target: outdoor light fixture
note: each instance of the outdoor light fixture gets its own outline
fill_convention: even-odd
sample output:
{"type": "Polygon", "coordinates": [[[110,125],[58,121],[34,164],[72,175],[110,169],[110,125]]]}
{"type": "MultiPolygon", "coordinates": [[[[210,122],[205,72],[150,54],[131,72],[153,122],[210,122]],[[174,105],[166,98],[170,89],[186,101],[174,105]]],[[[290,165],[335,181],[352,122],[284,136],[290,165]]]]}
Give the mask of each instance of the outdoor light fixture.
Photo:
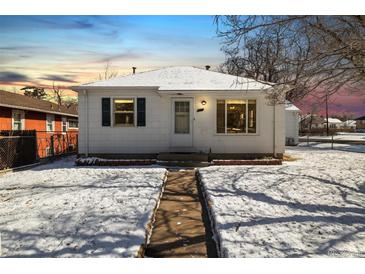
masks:
{"type": "Polygon", "coordinates": [[[206,101],[204,100],[202,100],[201,103],[203,106],[206,105],[206,101]]]}

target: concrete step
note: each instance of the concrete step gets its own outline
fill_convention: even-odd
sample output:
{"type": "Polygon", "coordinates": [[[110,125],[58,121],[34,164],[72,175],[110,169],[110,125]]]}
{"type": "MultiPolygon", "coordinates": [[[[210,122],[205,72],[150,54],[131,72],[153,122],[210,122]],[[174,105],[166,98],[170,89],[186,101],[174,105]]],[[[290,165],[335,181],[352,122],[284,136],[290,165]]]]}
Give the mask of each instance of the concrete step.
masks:
{"type": "Polygon", "coordinates": [[[202,167],[206,167],[210,166],[210,163],[208,162],[190,161],[157,161],[157,164],[161,166],[170,167],[184,167],[191,168],[202,167]]]}
{"type": "Polygon", "coordinates": [[[158,160],[161,161],[177,161],[181,162],[185,161],[202,162],[207,162],[208,160],[208,154],[198,153],[159,153],[157,157],[158,160]]]}

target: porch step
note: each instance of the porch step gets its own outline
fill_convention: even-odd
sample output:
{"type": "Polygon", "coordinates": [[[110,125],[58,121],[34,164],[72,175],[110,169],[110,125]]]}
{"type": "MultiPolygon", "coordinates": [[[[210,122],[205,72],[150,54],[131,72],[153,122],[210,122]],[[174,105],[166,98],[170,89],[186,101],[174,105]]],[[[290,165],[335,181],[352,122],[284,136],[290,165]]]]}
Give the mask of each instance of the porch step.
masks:
{"type": "Polygon", "coordinates": [[[158,160],[161,161],[165,161],[190,162],[208,162],[208,154],[200,153],[159,153],[157,157],[158,160]]]}

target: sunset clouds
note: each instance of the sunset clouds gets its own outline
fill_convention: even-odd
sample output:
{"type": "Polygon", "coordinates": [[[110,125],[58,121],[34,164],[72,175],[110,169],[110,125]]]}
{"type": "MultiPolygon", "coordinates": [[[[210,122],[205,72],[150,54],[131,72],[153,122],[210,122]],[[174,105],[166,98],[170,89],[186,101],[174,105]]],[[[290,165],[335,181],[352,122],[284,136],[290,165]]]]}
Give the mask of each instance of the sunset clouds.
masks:
{"type": "MultiPolygon", "coordinates": [[[[220,41],[216,36],[216,27],[213,23],[213,16],[0,16],[0,88],[10,90],[14,88],[19,89],[26,85],[52,86],[53,82],[65,88],[74,85],[94,81],[103,70],[108,61],[114,70],[120,75],[131,73],[131,66],[137,66],[137,72],[168,66],[184,65],[201,66],[210,65],[214,68],[224,61],[224,56],[220,49],[220,41]]],[[[334,109],[354,108],[359,114],[364,112],[364,102],[358,99],[352,99],[346,103],[340,99],[340,107],[333,105],[334,109]]],[[[308,109],[306,104],[303,109],[308,109]]]]}
{"type": "Polygon", "coordinates": [[[27,84],[28,83],[48,85],[55,80],[61,84],[86,82],[94,80],[108,61],[121,74],[129,73],[132,66],[137,66],[139,71],[163,66],[180,65],[191,65],[202,66],[206,64],[217,65],[222,62],[224,57],[220,51],[219,41],[215,36],[215,30],[212,17],[208,16],[45,16],[0,16],[1,45],[0,50],[0,81],[3,86],[27,84]]]}

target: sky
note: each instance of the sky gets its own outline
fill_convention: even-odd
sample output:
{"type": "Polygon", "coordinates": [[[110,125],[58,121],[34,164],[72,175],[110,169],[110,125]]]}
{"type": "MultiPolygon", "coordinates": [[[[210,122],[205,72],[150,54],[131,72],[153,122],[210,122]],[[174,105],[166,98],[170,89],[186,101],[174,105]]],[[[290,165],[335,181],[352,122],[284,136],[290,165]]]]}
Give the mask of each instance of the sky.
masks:
{"type": "MultiPolygon", "coordinates": [[[[203,67],[209,64],[213,69],[224,61],[224,55],[221,50],[221,42],[216,35],[216,27],[211,16],[0,16],[0,88],[11,91],[16,91],[27,85],[46,86],[57,85],[65,88],[69,95],[75,95],[67,87],[97,80],[99,75],[109,62],[112,71],[116,71],[120,75],[130,74],[133,66],[137,67],[137,72],[169,66],[185,65],[203,67]]],[[[355,116],[365,114],[365,102],[357,96],[347,96],[340,98],[333,98],[334,103],[330,102],[330,108],[334,113],[355,112],[355,116]]],[[[303,101],[298,102],[305,113],[311,104],[303,101]]]]}

